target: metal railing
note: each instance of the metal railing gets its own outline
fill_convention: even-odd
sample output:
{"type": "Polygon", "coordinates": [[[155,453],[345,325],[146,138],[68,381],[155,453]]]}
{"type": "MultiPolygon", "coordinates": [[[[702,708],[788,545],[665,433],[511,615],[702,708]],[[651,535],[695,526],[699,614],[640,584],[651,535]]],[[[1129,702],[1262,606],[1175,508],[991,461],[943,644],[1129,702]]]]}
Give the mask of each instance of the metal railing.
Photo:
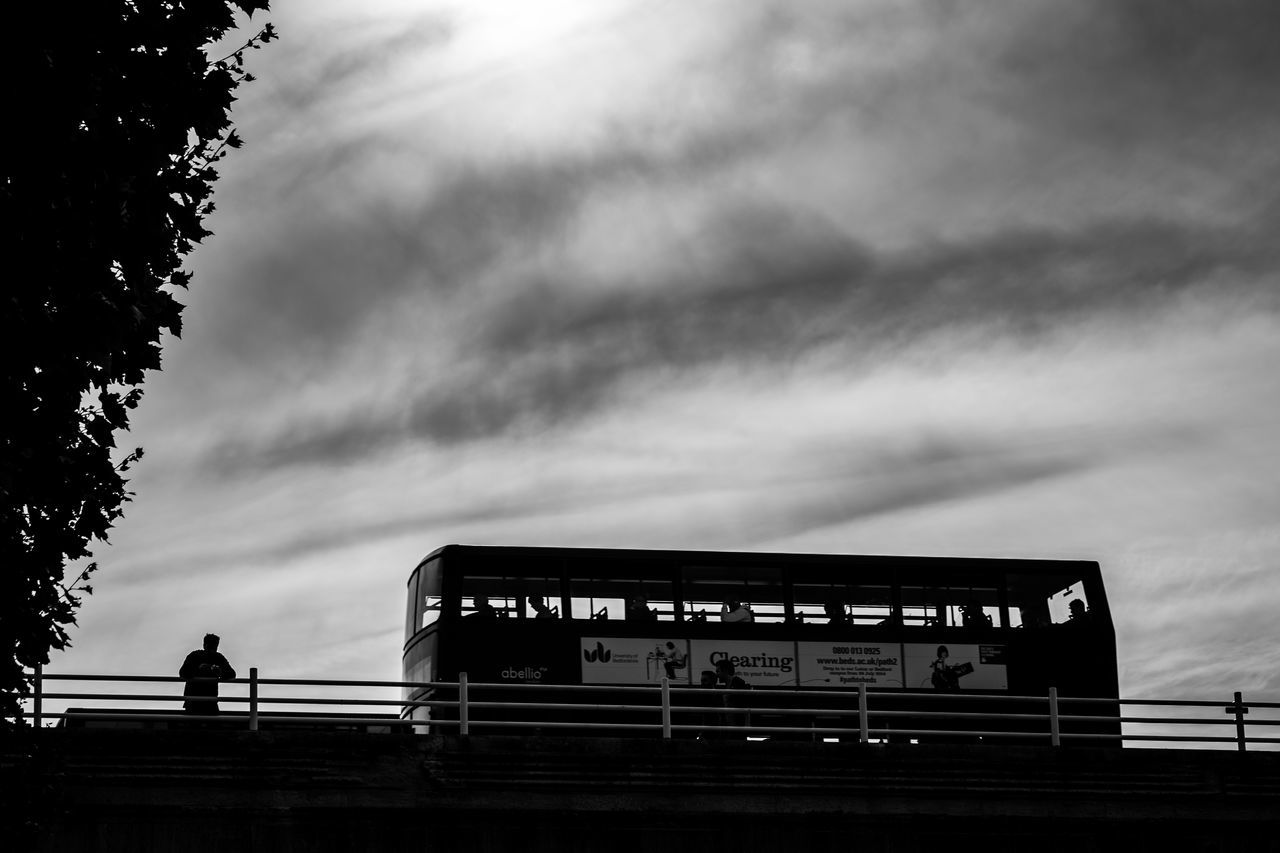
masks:
{"type": "Polygon", "coordinates": [[[468,735],[487,732],[564,732],[685,737],[797,738],[862,742],[1009,741],[1058,746],[1073,742],[1096,744],[1192,744],[1205,748],[1280,750],[1280,717],[1280,702],[1246,702],[1238,691],[1230,701],[1060,697],[1054,688],[1044,696],[885,691],[859,686],[856,691],[739,690],[673,686],[666,680],[650,686],[543,685],[470,682],[464,672],[457,682],[404,682],[360,680],[267,679],[251,667],[249,677],[220,682],[233,692],[216,697],[216,702],[244,709],[215,715],[183,711],[175,705],[187,699],[208,703],[212,697],[169,692],[49,691],[51,682],[91,683],[97,685],[184,684],[186,680],[167,676],[91,675],[36,673],[20,719],[32,725],[213,723],[256,731],[266,726],[342,726],[376,730],[433,730],[468,735]],[[272,695],[275,687],[319,695],[272,695]],[[334,695],[338,688],[356,688],[368,695],[334,695]],[[131,708],[102,708],[101,702],[136,703],[131,708]],[[378,691],[400,690],[396,699],[378,691]],[[72,707],[70,703],[96,703],[88,707],[72,707]],[[353,711],[334,714],[335,706],[353,711]]]}

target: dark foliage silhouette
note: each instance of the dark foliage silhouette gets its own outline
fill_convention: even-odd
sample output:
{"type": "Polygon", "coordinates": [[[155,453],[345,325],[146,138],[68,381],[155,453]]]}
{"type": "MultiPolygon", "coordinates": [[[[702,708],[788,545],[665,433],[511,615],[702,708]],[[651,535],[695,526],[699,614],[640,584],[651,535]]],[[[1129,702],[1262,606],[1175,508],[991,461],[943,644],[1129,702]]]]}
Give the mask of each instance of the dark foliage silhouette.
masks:
{"type": "Polygon", "coordinates": [[[91,593],[91,543],[106,538],[129,496],[123,474],[143,451],[117,452],[114,436],[127,428],[147,371],[159,369],[163,333],[181,334],[181,307],[172,290],[190,283],[182,260],[209,232],[204,228],[218,161],[241,143],[230,122],[229,111],[238,86],[253,79],[244,68],[245,53],[277,37],[270,23],[220,60],[213,48],[236,23],[236,10],[250,15],[269,6],[266,0],[98,0],[84,4],[21,4],[11,11],[4,63],[11,101],[3,144],[6,283],[0,313],[4,417],[0,419],[0,645],[0,718],[12,717],[27,686],[21,669],[48,662],[49,651],[64,649],[82,594],[91,593]]]}

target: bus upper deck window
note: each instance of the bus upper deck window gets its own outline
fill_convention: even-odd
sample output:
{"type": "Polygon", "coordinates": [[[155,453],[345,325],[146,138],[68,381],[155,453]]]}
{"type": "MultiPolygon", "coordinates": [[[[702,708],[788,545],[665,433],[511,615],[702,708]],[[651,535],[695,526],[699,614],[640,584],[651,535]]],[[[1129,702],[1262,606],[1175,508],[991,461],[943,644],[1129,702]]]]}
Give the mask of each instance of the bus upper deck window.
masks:
{"type": "Polygon", "coordinates": [[[583,577],[571,576],[569,583],[570,617],[579,620],[604,620],[642,622],[674,620],[675,612],[671,580],[662,578],[640,577],[640,571],[628,571],[620,566],[616,574],[610,566],[610,577],[583,577]]]}
{"type": "Polygon", "coordinates": [[[419,571],[416,613],[417,629],[425,628],[438,620],[441,614],[442,601],[441,597],[442,577],[440,558],[436,558],[423,565],[419,571]]]}
{"type": "Polygon", "coordinates": [[[1038,627],[1084,621],[1088,620],[1089,604],[1082,581],[1078,576],[1065,573],[1041,574],[1009,574],[1008,579],[1008,594],[1010,625],[1014,627],[1038,627]]]}
{"type": "Polygon", "coordinates": [[[779,568],[750,566],[690,566],[683,569],[685,618],[692,621],[715,621],[727,623],[782,622],[787,619],[780,573],[779,568]]]}
{"type": "Polygon", "coordinates": [[[1048,607],[1050,615],[1050,619],[1053,624],[1061,624],[1074,622],[1087,621],[1089,610],[1088,603],[1082,582],[1078,580],[1066,586],[1048,598],[1048,607]]]}
{"type": "Polygon", "coordinates": [[[417,612],[418,602],[417,591],[419,580],[419,571],[415,569],[410,578],[408,584],[407,608],[405,627],[405,642],[411,639],[418,629],[418,617],[417,612]]]}
{"type": "Polygon", "coordinates": [[[807,580],[794,582],[793,589],[795,619],[803,624],[831,625],[835,624],[856,625],[880,625],[890,618],[892,609],[891,588],[888,583],[852,583],[836,581],[807,580]]]}
{"type": "Polygon", "coordinates": [[[524,579],[495,575],[466,575],[462,580],[462,618],[497,619],[516,618],[519,610],[524,579]]]}
{"type": "Polygon", "coordinates": [[[559,578],[545,577],[530,577],[525,579],[526,594],[522,602],[524,606],[522,614],[523,618],[534,620],[562,619],[560,582],[559,578]]]}
{"type": "Polygon", "coordinates": [[[902,584],[903,624],[909,627],[965,628],[976,629],[1002,626],[998,584],[995,577],[965,573],[947,574],[919,584],[902,584]]]}

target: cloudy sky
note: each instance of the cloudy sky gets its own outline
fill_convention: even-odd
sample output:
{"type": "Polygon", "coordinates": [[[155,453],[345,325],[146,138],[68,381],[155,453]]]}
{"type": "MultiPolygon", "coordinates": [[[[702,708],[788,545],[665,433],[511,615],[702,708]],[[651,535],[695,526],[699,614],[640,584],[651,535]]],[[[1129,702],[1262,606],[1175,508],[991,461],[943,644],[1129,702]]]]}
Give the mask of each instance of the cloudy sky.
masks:
{"type": "Polygon", "coordinates": [[[422,554],[449,542],[1083,558],[1102,562],[1118,627],[1122,690],[1126,696],[1280,698],[1280,242],[1279,4],[1265,0],[1107,0],[716,2],[397,2],[393,0],[278,0],[272,18],[284,38],[250,57],[255,75],[235,112],[246,144],[223,168],[211,240],[195,254],[183,339],[170,341],[125,444],[146,447],[127,517],[119,526],[59,671],[167,673],[211,630],[235,663],[268,676],[398,678],[405,577],[422,554]]]}

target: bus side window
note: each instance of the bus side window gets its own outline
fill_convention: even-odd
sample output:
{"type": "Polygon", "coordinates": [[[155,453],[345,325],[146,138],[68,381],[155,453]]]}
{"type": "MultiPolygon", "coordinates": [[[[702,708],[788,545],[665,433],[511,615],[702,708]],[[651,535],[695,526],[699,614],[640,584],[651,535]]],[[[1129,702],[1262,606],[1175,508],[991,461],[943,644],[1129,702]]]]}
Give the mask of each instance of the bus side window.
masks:
{"type": "Polygon", "coordinates": [[[1088,619],[1089,607],[1082,582],[1077,580],[1048,598],[1048,606],[1052,624],[1061,624],[1084,621],[1088,619]]]}
{"type": "Polygon", "coordinates": [[[1010,627],[1036,628],[1081,621],[1088,618],[1089,607],[1083,584],[1078,576],[1064,574],[1009,574],[1008,579],[1008,594],[1010,627]]]}
{"type": "Polygon", "coordinates": [[[938,624],[943,617],[943,609],[940,605],[937,588],[905,584],[902,587],[902,623],[904,627],[932,627],[938,624]]]}
{"type": "Polygon", "coordinates": [[[418,600],[417,593],[420,571],[416,569],[411,576],[408,585],[407,609],[405,625],[405,643],[418,631],[418,600]]]}
{"type": "Polygon", "coordinates": [[[802,624],[827,625],[879,625],[890,618],[892,607],[891,587],[887,582],[882,584],[853,584],[835,581],[825,583],[816,579],[807,579],[793,584],[793,600],[795,619],[802,624]]]}
{"type": "Polygon", "coordinates": [[[462,611],[461,615],[465,618],[474,616],[479,619],[492,618],[515,618],[519,610],[520,592],[524,583],[523,579],[497,576],[466,575],[462,581],[462,611]]]}
{"type": "Polygon", "coordinates": [[[420,570],[417,596],[416,615],[417,628],[422,629],[437,621],[441,614],[442,605],[441,590],[442,583],[441,560],[436,558],[423,565],[420,570]]]}
{"type": "Polygon", "coordinates": [[[953,627],[978,628],[1001,627],[1002,621],[999,603],[999,593],[994,579],[988,581],[975,579],[966,583],[951,582],[945,592],[947,612],[947,625],[953,627]]]}
{"type": "Polygon", "coordinates": [[[1002,623],[997,580],[994,576],[964,573],[948,574],[927,585],[906,585],[902,587],[905,626],[953,628],[962,627],[974,629],[1000,627],[1002,623]]]}
{"type": "Polygon", "coordinates": [[[560,582],[558,578],[530,577],[524,580],[528,594],[521,599],[521,603],[525,605],[522,616],[527,619],[561,619],[561,599],[560,582]]]}
{"type": "Polygon", "coordinates": [[[578,620],[607,620],[637,622],[673,621],[675,612],[672,584],[669,579],[637,576],[639,571],[629,572],[621,566],[608,577],[571,577],[569,585],[570,618],[578,620]]]}
{"type": "Polygon", "coordinates": [[[782,622],[787,618],[780,569],[771,567],[745,566],[690,566],[683,569],[685,610],[688,621],[718,621],[727,623],[782,622]]]}
{"type": "Polygon", "coordinates": [[[628,596],[625,582],[621,583],[611,578],[583,578],[571,577],[569,587],[570,618],[577,620],[624,620],[628,596]]]}

